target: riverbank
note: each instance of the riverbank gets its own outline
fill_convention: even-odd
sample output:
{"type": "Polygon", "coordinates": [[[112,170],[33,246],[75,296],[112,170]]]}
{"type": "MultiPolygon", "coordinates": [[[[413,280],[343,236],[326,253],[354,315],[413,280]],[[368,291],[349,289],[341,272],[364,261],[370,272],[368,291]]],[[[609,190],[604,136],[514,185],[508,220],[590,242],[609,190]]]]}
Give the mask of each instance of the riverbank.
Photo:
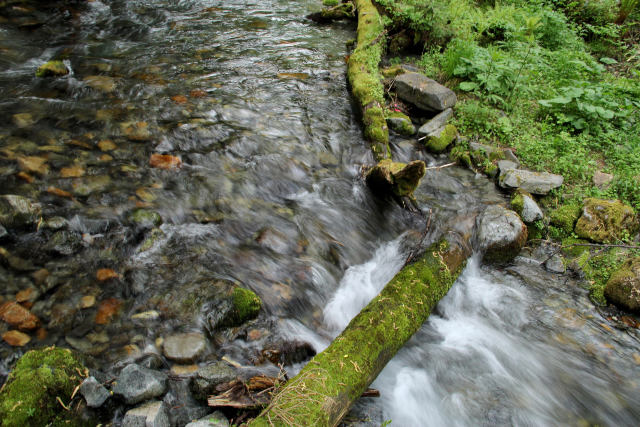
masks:
{"type": "MultiPolygon", "coordinates": [[[[640,28],[637,9],[625,10],[614,1],[586,5],[517,2],[477,4],[463,0],[427,3],[408,0],[381,0],[374,3],[385,27],[378,30],[377,40],[384,40],[385,54],[381,63],[386,95],[385,114],[390,127],[398,133],[408,133],[393,125],[398,119],[391,116],[411,116],[415,126],[425,124],[425,113],[401,94],[397,75],[417,70],[456,92],[458,101],[449,120],[461,132],[456,144],[450,147],[450,155],[460,163],[497,181],[501,187],[516,188],[504,184],[506,168],[555,173],[563,177],[562,185],[534,198],[545,214],[528,221],[530,242],[553,241],[564,256],[561,267],[567,267],[583,275],[595,304],[602,305],[613,302],[627,310],[636,311],[633,301],[621,302],[612,291],[604,292],[609,279],[628,260],[638,256],[638,223],[640,168],[640,88],[636,36],[640,28]],[[587,225],[596,210],[604,213],[587,225]]],[[[512,205],[515,210],[522,210],[522,195],[513,193],[512,205]]]]}

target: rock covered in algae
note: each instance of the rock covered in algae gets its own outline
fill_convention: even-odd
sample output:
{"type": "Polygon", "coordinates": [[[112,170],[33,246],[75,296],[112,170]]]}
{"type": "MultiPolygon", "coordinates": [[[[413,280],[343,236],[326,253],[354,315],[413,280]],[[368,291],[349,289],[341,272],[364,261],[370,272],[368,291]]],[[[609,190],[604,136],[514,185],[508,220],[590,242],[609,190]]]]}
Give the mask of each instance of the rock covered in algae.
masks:
{"type": "Polygon", "coordinates": [[[575,231],[578,236],[584,238],[600,243],[617,241],[626,235],[630,235],[636,232],[638,228],[638,222],[632,208],[617,200],[604,200],[592,198],[588,198],[584,202],[582,213],[575,225],[575,231]]]}
{"type": "Polygon", "coordinates": [[[367,184],[371,187],[373,191],[382,194],[389,194],[390,192],[397,196],[412,196],[413,192],[419,184],[426,171],[426,166],[424,162],[420,160],[413,161],[407,164],[393,161],[389,159],[386,159],[381,161],[375,166],[368,171],[365,177],[367,184]]]}
{"type": "Polygon", "coordinates": [[[221,328],[238,326],[247,321],[257,317],[262,305],[261,299],[252,291],[248,289],[236,286],[228,297],[216,301],[214,305],[210,307],[206,316],[208,325],[212,331],[221,328]]]}
{"type": "Polygon", "coordinates": [[[633,312],[640,313],[640,256],[626,260],[623,264],[610,278],[607,283],[604,290],[604,294],[608,301],[622,308],[633,312]]]}
{"type": "Polygon", "coordinates": [[[397,133],[403,135],[407,136],[411,136],[416,133],[416,129],[411,120],[405,113],[399,112],[394,111],[386,114],[386,121],[389,127],[397,133]]]}
{"type": "Polygon", "coordinates": [[[448,146],[452,144],[458,135],[457,128],[453,125],[449,124],[435,130],[425,135],[425,145],[428,150],[435,153],[440,153],[446,150],[448,146]]]}
{"type": "Polygon", "coordinates": [[[82,381],[82,373],[86,370],[78,358],[68,349],[50,347],[42,349],[29,351],[20,358],[9,376],[5,385],[0,393],[0,419],[4,427],[59,425],[75,426],[82,425],[96,425],[80,419],[74,409],[67,411],[63,410],[58,400],[66,404],[70,402],[73,391],[82,381]]]}
{"type": "Polygon", "coordinates": [[[69,70],[63,61],[57,60],[51,60],[39,66],[36,72],[36,77],[63,76],[69,74],[69,70]]]}

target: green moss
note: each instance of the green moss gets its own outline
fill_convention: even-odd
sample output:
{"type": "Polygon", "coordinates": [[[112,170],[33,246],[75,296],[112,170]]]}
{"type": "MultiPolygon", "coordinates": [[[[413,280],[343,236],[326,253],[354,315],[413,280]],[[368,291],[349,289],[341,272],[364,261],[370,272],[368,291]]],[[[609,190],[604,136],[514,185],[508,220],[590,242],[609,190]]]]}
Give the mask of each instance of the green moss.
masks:
{"type": "Polygon", "coordinates": [[[40,77],[59,76],[68,75],[69,71],[65,64],[59,60],[53,60],[47,62],[39,67],[36,72],[36,77],[40,77]]]}
{"type": "Polygon", "coordinates": [[[581,212],[581,207],[576,204],[566,204],[558,207],[550,212],[549,219],[550,217],[550,223],[554,225],[568,235],[573,232],[575,224],[579,217],[581,212]]]}
{"type": "Polygon", "coordinates": [[[385,287],[350,323],[328,348],[314,357],[295,378],[290,381],[274,398],[266,414],[253,421],[250,425],[260,426],[273,425],[336,425],[351,402],[355,401],[401,347],[421,326],[437,303],[448,291],[462,269],[469,253],[458,244],[451,244],[444,239],[429,248],[415,263],[404,267],[385,287]]]}
{"type": "Polygon", "coordinates": [[[355,0],[358,12],[357,46],[349,59],[347,74],[352,93],[356,99],[363,113],[363,118],[365,129],[365,137],[373,143],[372,148],[377,160],[387,158],[390,151],[388,147],[388,130],[381,106],[384,105],[384,91],[378,66],[381,59],[385,42],[384,37],[384,24],[377,10],[370,0],[355,0]]]}
{"type": "Polygon", "coordinates": [[[262,302],[258,296],[251,290],[240,287],[236,287],[233,291],[232,296],[233,304],[235,312],[236,321],[240,324],[257,316],[262,306],[262,302]]]}
{"type": "Polygon", "coordinates": [[[638,224],[633,209],[617,200],[605,200],[591,198],[584,200],[583,214],[576,223],[575,227],[575,231],[578,236],[600,243],[618,241],[629,237],[638,230],[638,224]]]}
{"type": "Polygon", "coordinates": [[[416,129],[411,120],[408,116],[401,112],[391,111],[386,111],[385,115],[388,126],[396,132],[402,135],[408,136],[412,136],[416,133],[416,129]]]}
{"type": "Polygon", "coordinates": [[[165,236],[164,232],[160,228],[155,228],[151,230],[149,235],[143,242],[139,247],[138,252],[143,252],[148,250],[161,238],[165,236]]]}
{"type": "Polygon", "coordinates": [[[512,210],[513,210],[520,215],[522,215],[522,211],[524,207],[524,200],[523,195],[519,192],[515,192],[512,197],[511,202],[511,206],[512,210]]]}
{"type": "Polygon", "coordinates": [[[484,168],[484,172],[487,176],[491,178],[495,178],[496,177],[498,173],[498,166],[492,163],[488,163],[484,168]]]}
{"type": "Polygon", "coordinates": [[[604,288],[604,294],[607,300],[626,310],[634,312],[640,312],[640,256],[627,260],[612,273],[604,288]]]}
{"type": "Polygon", "coordinates": [[[67,349],[51,347],[38,350],[33,350],[26,353],[21,357],[10,374],[6,384],[0,395],[0,419],[5,427],[59,425],[75,426],[84,424],[74,418],[74,411],[65,411],[57,400],[58,397],[63,403],[69,404],[74,388],[84,379],[80,376],[85,370],[84,365],[67,349]]]}
{"type": "Polygon", "coordinates": [[[322,3],[325,6],[329,7],[336,6],[339,4],[339,0],[323,0],[322,3]]]}
{"type": "Polygon", "coordinates": [[[428,149],[433,152],[438,153],[443,152],[456,138],[458,133],[456,127],[451,124],[447,124],[444,129],[439,136],[433,136],[427,137],[425,144],[428,149]]]}
{"type": "Polygon", "coordinates": [[[145,209],[139,208],[129,214],[129,220],[134,223],[139,227],[148,228],[156,227],[162,224],[162,218],[157,212],[145,209]]]}

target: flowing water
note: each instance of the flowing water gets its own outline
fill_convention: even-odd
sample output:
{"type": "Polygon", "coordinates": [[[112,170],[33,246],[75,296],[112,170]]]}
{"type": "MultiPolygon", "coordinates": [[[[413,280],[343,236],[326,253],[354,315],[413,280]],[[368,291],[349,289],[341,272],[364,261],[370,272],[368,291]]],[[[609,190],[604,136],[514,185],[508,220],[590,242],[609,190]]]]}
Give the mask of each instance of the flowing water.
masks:
{"type": "MultiPolygon", "coordinates": [[[[138,1],[94,1],[65,7],[60,3],[5,2],[0,17],[0,113],[0,193],[24,195],[41,204],[44,220],[36,230],[11,230],[0,242],[11,256],[27,263],[19,265],[5,257],[0,265],[1,299],[13,300],[20,291],[31,290],[27,303],[44,327],[23,349],[0,344],[1,374],[25,349],[52,344],[71,346],[93,357],[105,371],[158,350],[157,339],[177,331],[205,329],[203,305],[217,294],[220,280],[233,280],[257,292],[265,302],[261,319],[247,328],[215,334],[204,358],[230,357],[244,364],[256,363],[255,355],[272,335],[305,339],[321,350],[402,266],[410,246],[421,236],[431,211],[427,242],[446,228],[468,229],[477,211],[505,199],[488,180],[456,167],[430,171],[415,194],[424,217],[372,196],[360,178],[360,166],[374,163],[348,96],[345,74],[346,42],[354,37],[354,28],[347,24],[319,28],[303,17],[320,6],[318,0],[138,1]],[[62,59],[71,72],[61,77],[35,78],[36,67],[51,59],[62,59]],[[167,170],[149,166],[153,153],[179,157],[182,167],[167,170]],[[103,282],[96,279],[98,269],[111,269],[119,275],[103,282]],[[158,314],[133,320],[132,315],[152,311],[158,314]],[[136,221],[139,213],[147,213],[147,221],[136,221]]],[[[636,425],[640,414],[637,374],[640,355],[637,331],[616,329],[589,303],[584,290],[565,277],[545,274],[531,254],[504,271],[482,268],[473,260],[433,316],[383,372],[375,384],[382,391],[381,399],[362,399],[352,417],[369,417],[373,426],[391,418],[393,425],[636,425]]],[[[431,167],[448,161],[425,154],[413,141],[394,138],[394,158],[400,161],[424,159],[431,167]]]]}

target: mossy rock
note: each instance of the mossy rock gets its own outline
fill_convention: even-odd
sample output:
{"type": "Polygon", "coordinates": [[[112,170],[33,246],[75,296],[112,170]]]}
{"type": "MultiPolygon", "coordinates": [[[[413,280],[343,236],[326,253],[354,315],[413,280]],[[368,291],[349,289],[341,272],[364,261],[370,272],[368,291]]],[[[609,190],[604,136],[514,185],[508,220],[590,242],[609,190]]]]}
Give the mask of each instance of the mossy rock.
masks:
{"type": "Polygon", "coordinates": [[[63,76],[69,74],[69,70],[63,62],[59,60],[53,60],[47,62],[39,67],[36,71],[36,77],[63,76]]]}
{"type": "Polygon", "coordinates": [[[236,287],[233,291],[232,296],[233,306],[235,311],[234,315],[236,324],[241,324],[256,317],[257,317],[262,305],[261,299],[252,291],[248,289],[240,287],[236,287]]]}
{"type": "Polygon", "coordinates": [[[640,313],[640,257],[636,257],[628,260],[615,272],[611,276],[604,289],[604,294],[608,301],[623,309],[637,313],[640,313]]]}
{"type": "Polygon", "coordinates": [[[137,226],[146,229],[156,227],[162,224],[163,221],[161,216],[157,212],[145,209],[139,208],[133,211],[129,214],[128,219],[137,226]]]}
{"type": "Polygon", "coordinates": [[[632,208],[617,200],[605,200],[590,198],[585,200],[581,215],[577,222],[574,229],[577,235],[598,243],[613,242],[629,237],[638,230],[638,222],[632,208]]]}
{"type": "Polygon", "coordinates": [[[436,153],[440,153],[444,151],[449,145],[453,143],[456,138],[458,133],[456,127],[451,124],[447,124],[439,134],[436,130],[435,134],[428,135],[426,139],[425,145],[429,151],[436,153]]]}
{"type": "Polygon", "coordinates": [[[389,127],[397,133],[403,135],[407,136],[411,136],[416,133],[416,129],[411,120],[408,116],[400,112],[386,112],[386,121],[389,127]]]}
{"type": "Polygon", "coordinates": [[[573,232],[575,224],[580,216],[581,210],[580,206],[573,204],[569,204],[565,205],[562,205],[551,211],[549,218],[551,223],[568,235],[573,232]]]}
{"type": "Polygon", "coordinates": [[[38,350],[32,350],[24,354],[19,360],[10,374],[6,384],[0,394],[0,419],[3,427],[42,426],[48,425],[57,426],[67,426],[96,425],[80,419],[73,410],[69,411],[64,410],[58,400],[66,404],[70,402],[73,391],[83,380],[81,376],[85,371],[85,367],[69,349],[50,347],[38,350]]]}

